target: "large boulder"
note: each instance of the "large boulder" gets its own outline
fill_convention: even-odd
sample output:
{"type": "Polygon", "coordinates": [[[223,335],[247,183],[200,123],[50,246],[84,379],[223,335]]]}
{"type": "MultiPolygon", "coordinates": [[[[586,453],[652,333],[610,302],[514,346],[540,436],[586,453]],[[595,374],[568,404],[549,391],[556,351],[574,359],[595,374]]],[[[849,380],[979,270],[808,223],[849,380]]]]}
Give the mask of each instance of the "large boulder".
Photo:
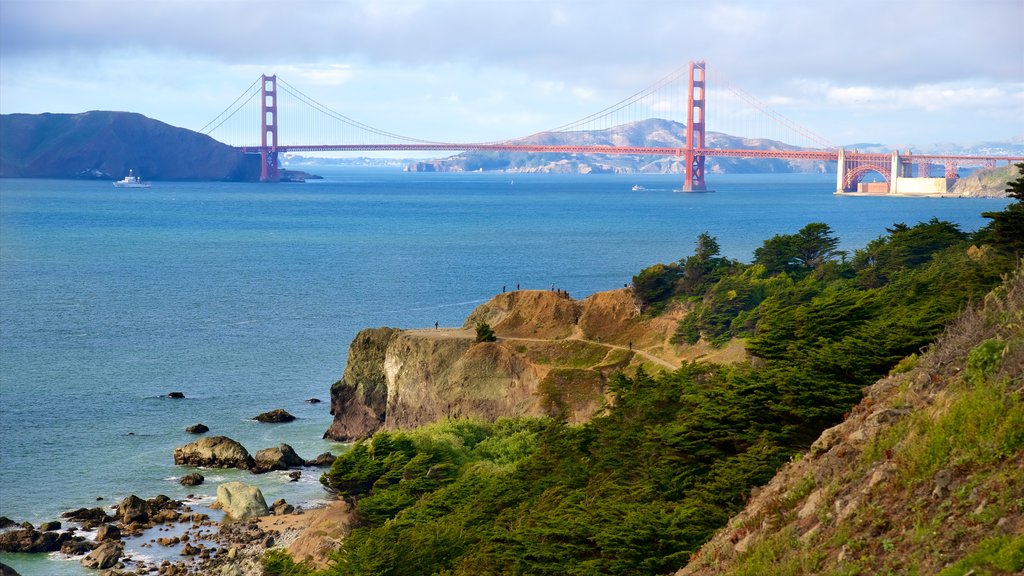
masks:
{"type": "Polygon", "coordinates": [[[122,535],[120,530],[116,525],[106,524],[99,527],[96,532],[95,539],[96,542],[102,542],[108,540],[120,541],[122,535]]]}
{"type": "Polygon", "coordinates": [[[19,573],[9,566],[5,565],[7,564],[0,563],[0,576],[21,576],[19,573]]]}
{"type": "Polygon", "coordinates": [[[210,431],[209,427],[201,423],[197,423],[186,428],[185,431],[192,434],[200,434],[205,433],[210,431]]]}
{"type": "Polygon", "coordinates": [[[182,477],[178,482],[183,486],[195,486],[200,485],[204,482],[205,478],[202,474],[198,473],[191,473],[182,477]]]}
{"type": "Polygon", "coordinates": [[[208,436],[174,449],[174,464],[195,467],[236,468],[248,470],[253,468],[254,464],[253,458],[243,446],[237,442],[224,436],[208,436]]]}
{"type": "Polygon", "coordinates": [[[114,567],[120,559],[125,545],[119,541],[108,540],[104,542],[84,557],[81,562],[85,567],[103,570],[114,567]]]}
{"type": "Polygon", "coordinates": [[[149,521],[150,517],[153,513],[153,509],[148,502],[134,495],[130,495],[118,503],[116,510],[116,517],[122,524],[127,525],[134,523],[143,524],[149,521]]]}
{"type": "Polygon", "coordinates": [[[295,417],[283,409],[279,408],[261,414],[255,417],[254,419],[262,423],[282,423],[294,421],[295,417]]]}
{"type": "Polygon", "coordinates": [[[260,473],[275,470],[285,470],[292,467],[299,467],[305,465],[305,460],[297,455],[293,448],[287,444],[281,444],[277,447],[264,449],[257,452],[255,456],[255,465],[254,472],[260,473]]]}
{"type": "Polygon", "coordinates": [[[239,482],[229,482],[217,486],[217,501],[226,515],[235,520],[245,520],[257,518],[268,514],[269,510],[260,488],[239,482]]]}
{"type": "Polygon", "coordinates": [[[333,464],[337,457],[333,454],[329,452],[325,452],[311,460],[307,460],[305,464],[306,466],[323,467],[329,467],[333,464]]]}

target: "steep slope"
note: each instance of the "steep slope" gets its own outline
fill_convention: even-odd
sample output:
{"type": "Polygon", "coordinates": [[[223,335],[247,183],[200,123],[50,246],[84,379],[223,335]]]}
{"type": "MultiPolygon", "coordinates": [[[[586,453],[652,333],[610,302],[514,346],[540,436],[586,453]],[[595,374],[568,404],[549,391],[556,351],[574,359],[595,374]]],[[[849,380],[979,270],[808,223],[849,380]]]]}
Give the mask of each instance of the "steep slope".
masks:
{"type": "Polygon", "coordinates": [[[205,135],[169,125],[138,114],[123,112],[92,111],[79,114],[9,114],[0,116],[0,177],[51,178],[95,178],[118,179],[127,174],[129,169],[149,180],[246,180],[248,174],[257,175],[258,166],[247,166],[253,161],[240,152],[205,135]]]}
{"type": "Polygon", "coordinates": [[[769,484],[752,494],[747,507],[697,553],[677,576],[780,574],[1020,574],[1024,569],[1024,417],[1024,267],[976,307],[964,313],[923,356],[906,358],[891,375],[874,384],[844,422],[825,431],[804,456],[784,466],[769,484]]]}
{"type": "Polygon", "coordinates": [[[700,356],[720,361],[741,358],[736,346],[714,351],[705,346],[681,347],[670,342],[683,310],[677,307],[653,318],[641,317],[629,289],[597,293],[579,302],[560,292],[527,290],[499,294],[472,312],[461,329],[404,330],[381,328],[362,330],[351,343],[344,375],[331,389],[333,422],[324,437],[337,440],[365,439],[379,429],[406,429],[443,419],[467,417],[492,421],[500,417],[562,415],[572,422],[585,421],[604,405],[608,377],[617,370],[643,367],[650,372],[677,368],[682,360],[700,356]],[[499,338],[496,342],[475,342],[475,325],[481,322],[489,324],[499,338]]]}

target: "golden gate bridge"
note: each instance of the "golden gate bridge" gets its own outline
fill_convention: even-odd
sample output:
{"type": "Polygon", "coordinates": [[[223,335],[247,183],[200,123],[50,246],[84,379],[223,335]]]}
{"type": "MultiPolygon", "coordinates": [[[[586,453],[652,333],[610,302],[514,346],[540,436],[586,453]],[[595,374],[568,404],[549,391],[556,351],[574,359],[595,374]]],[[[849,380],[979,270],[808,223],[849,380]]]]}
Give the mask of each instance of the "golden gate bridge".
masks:
{"type": "Polygon", "coordinates": [[[279,181],[279,155],[289,152],[409,151],[462,151],[519,152],[571,155],[633,155],[677,158],[684,173],[683,192],[706,191],[705,170],[706,158],[771,159],[836,163],[837,193],[861,191],[893,193],[904,192],[944,192],[961,166],[994,166],[999,162],[1024,162],[1024,157],[916,154],[908,152],[874,153],[847,150],[831,145],[827,140],[778,113],[724,78],[716,99],[709,97],[706,62],[695,61],[623,100],[569,124],[521,138],[490,142],[464,143],[435,141],[410,137],[373,127],[330,109],[274,75],[262,75],[226,109],[200,131],[261,158],[261,181],[279,181]],[[682,119],[678,139],[667,135],[645,137],[648,145],[641,146],[612,143],[567,144],[554,142],[562,135],[599,130],[657,116],[682,119]],[[751,147],[709,147],[709,140],[735,141],[707,132],[709,110],[725,109],[725,116],[740,119],[732,133],[768,132],[776,136],[738,139],[751,147]],[[289,134],[294,140],[318,143],[281,143],[281,111],[285,107],[279,99],[279,90],[291,97],[289,121],[300,126],[289,134]],[[933,164],[944,166],[944,178],[929,178],[933,164]],[[885,182],[874,184],[861,182],[868,174],[877,173],[885,182]],[[809,144],[799,147],[791,144],[795,139],[809,144]]]}

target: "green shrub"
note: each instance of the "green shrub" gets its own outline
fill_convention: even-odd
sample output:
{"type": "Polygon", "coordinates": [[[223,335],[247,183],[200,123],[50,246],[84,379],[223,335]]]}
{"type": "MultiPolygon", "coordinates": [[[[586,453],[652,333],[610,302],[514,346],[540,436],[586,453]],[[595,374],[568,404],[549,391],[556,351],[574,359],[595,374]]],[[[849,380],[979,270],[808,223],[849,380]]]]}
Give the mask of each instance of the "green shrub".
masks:
{"type": "Polygon", "coordinates": [[[494,342],[497,338],[489,324],[482,322],[476,323],[476,342],[494,342]]]}

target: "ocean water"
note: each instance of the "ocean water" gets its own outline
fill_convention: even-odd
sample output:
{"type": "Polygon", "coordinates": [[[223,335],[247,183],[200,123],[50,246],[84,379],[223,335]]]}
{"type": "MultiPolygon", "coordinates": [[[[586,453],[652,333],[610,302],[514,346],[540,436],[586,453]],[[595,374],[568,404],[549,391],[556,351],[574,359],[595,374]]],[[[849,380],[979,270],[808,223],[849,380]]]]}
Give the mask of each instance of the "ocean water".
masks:
{"type": "MultiPolygon", "coordinates": [[[[253,451],[287,441],[305,458],[346,447],[320,438],[330,422],[328,387],[342,375],[348,343],[362,327],[459,325],[472,309],[503,289],[559,287],[576,297],[621,286],[643,267],[691,255],[697,235],[706,230],[717,237],[725,255],[749,262],[754,249],[773,234],[794,232],[811,220],[830,223],[847,251],[861,247],[894,223],[942,218],[973,230],[986,223],[980,212],[1003,209],[1008,200],[845,197],[833,196],[834,175],[714,176],[711,194],[679,194],[679,176],[597,175],[416,174],[394,169],[329,169],[321,171],[327,178],[302,184],[156,183],[149,189],[116,189],[107,182],[0,179],[0,515],[37,524],[70,509],[115,503],[126,495],[212,498],[219,481],[240,480],[259,485],[267,498],[309,505],[325,499],[315,470],[307,470],[299,483],[290,483],[283,472],[258,476],[236,471],[206,471],[205,485],[184,489],[176,481],[186,471],[173,466],[173,448],[195,439],[183,429],[199,421],[253,451]],[[291,424],[257,424],[251,417],[279,406],[300,418],[291,424]],[[172,390],[185,393],[184,401],[163,397],[172,390]]],[[[24,575],[85,574],[76,562],[50,555],[0,555],[24,575]]]]}

